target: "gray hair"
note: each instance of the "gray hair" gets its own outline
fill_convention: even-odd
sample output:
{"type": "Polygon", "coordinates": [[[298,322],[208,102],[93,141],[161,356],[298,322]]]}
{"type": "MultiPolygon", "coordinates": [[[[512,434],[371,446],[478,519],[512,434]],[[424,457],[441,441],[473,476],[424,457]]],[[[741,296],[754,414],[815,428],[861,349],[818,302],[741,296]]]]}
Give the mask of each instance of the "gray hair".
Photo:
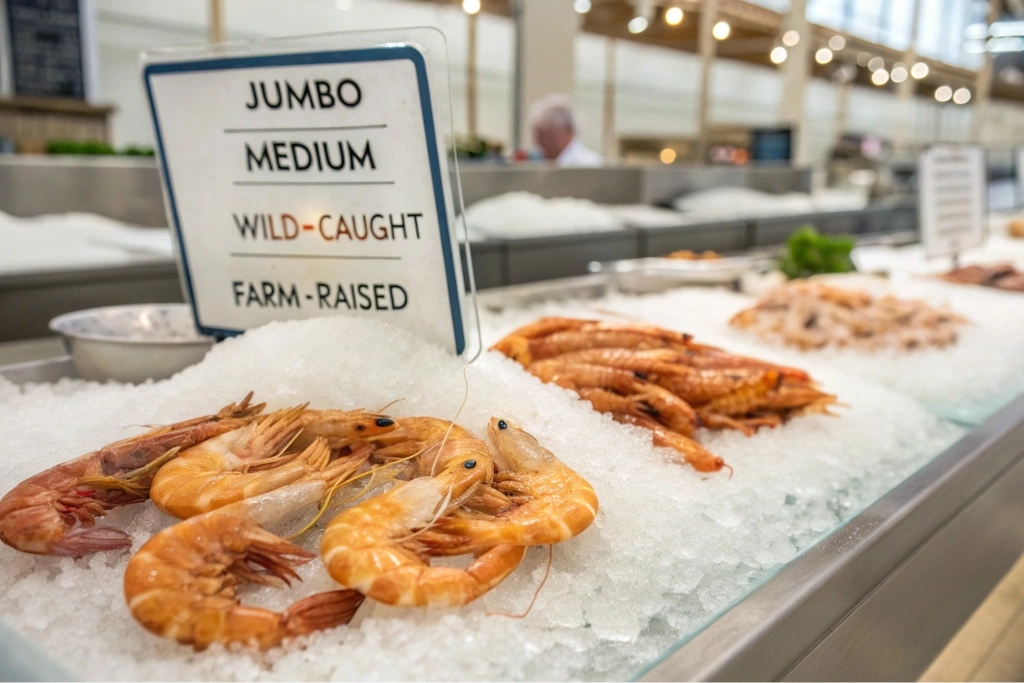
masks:
{"type": "Polygon", "coordinates": [[[552,94],[541,98],[532,105],[530,112],[530,122],[535,127],[540,127],[558,129],[564,129],[575,133],[575,125],[571,101],[568,96],[561,94],[552,94]]]}

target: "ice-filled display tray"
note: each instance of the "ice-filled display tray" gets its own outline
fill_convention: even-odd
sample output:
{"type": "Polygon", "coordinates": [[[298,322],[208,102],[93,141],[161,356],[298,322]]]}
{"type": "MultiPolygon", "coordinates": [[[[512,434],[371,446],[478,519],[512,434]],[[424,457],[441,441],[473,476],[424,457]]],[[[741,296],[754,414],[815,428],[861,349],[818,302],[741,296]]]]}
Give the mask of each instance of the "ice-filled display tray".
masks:
{"type": "MultiPolygon", "coordinates": [[[[1024,501],[1016,493],[1024,483],[1024,398],[1008,406],[836,530],[824,530],[808,549],[764,578],[752,592],[719,607],[717,617],[664,650],[650,652],[647,666],[628,675],[644,680],[869,679],[915,679],[1024,549],[1024,529],[1012,524],[992,524],[991,519],[1019,519],[1024,512],[1024,501]]],[[[30,642],[0,622],[0,678],[34,680],[66,679],[76,672],[62,668],[64,660],[30,642]]],[[[75,377],[66,358],[0,368],[0,377],[15,384],[49,383],[75,377]]],[[[362,669],[361,679],[387,677],[387,672],[362,669]]],[[[454,678],[473,677],[452,667],[446,674],[454,678]]],[[[95,671],[82,673],[84,678],[103,675],[95,671]]],[[[653,624],[648,628],[665,629],[668,624],[653,624]]],[[[746,533],[740,526],[730,533],[746,533]]]]}

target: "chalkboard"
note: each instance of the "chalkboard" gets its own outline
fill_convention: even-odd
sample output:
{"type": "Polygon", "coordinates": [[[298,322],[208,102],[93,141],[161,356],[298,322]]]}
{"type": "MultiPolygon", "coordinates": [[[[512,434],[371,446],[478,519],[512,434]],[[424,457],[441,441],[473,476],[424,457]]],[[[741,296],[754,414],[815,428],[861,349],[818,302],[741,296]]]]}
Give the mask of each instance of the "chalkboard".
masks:
{"type": "Polygon", "coordinates": [[[783,128],[756,128],[751,131],[751,141],[750,158],[755,163],[770,163],[789,162],[792,158],[792,138],[793,130],[789,127],[783,128]]]}
{"type": "Polygon", "coordinates": [[[14,93],[23,96],[53,96],[86,99],[83,61],[80,0],[6,0],[6,11],[12,56],[14,93]]]}

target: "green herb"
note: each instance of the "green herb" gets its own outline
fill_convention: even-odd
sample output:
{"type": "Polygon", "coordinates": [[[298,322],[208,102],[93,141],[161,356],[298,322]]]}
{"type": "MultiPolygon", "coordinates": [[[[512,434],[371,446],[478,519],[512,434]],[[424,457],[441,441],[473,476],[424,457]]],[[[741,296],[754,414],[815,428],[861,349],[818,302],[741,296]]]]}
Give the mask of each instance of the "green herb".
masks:
{"type": "Polygon", "coordinates": [[[854,245],[854,238],[847,236],[838,236],[832,237],[819,234],[811,225],[801,227],[790,235],[787,242],[787,252],[780,261],[780,268],[789,279],[804,278],[823,273],[842,273],[854,270],[850,255],[854,245]]]}
{"type": "Polygon", "coordinates": [[[130,146],[118,151],[105,142],[92,141],[60,140],[52,140],[47,145],[47,153],[57,155],[113,155],[117,154],[129,156],[154,156],[153,148],[130,146]]]}

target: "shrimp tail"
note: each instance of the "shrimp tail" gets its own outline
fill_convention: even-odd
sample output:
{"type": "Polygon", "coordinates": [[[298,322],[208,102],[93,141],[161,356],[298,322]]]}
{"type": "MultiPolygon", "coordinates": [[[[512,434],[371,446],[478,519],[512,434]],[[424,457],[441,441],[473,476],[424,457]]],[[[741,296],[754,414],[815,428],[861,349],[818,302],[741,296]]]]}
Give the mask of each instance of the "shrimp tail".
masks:
{"type": "Polygon", "coordinates": [[[50,554],[58,556],[73,557],[79,557],[97,552],[129,548],[132,544],[132,540],[129,535],[119,530],[109,527],[92,527],[90,528],[78,528],[64,535],[52,548],[50,554]]]}
{"type": "Polygon", "coordinates": [[[331,628],[349,623],[366,597],[355,590],[335,590],[312,595],[293,604],[284,614],[284,625],[289,634],[296,636],[331,628]]]}

